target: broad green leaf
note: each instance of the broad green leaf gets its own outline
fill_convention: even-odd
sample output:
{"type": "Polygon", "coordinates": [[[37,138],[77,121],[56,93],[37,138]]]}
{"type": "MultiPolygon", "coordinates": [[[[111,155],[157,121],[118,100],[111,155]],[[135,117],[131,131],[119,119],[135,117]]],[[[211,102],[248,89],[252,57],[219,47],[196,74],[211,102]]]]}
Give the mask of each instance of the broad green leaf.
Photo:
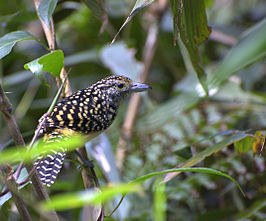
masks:
{"type": "Polygon", "coordinates": [[[41,207],[45,210],[65,210],[71,208],[75,208],[82,207],[89,204],[95,205],[106,202],[106,201],[114,199],[117,196],[124,194],[135,192],[137,192],[141,190],[140,186],[137,184],[130,183],[128,184],[118,184],[114,186],[110,186],[104,187],[100,189],[102,191],[91,191],[93,190],[82,191],[77,193],[73,193],[58,195],[53,197],[52,196],[50,200],[45,202],[41,204],[41,207]]]}
{"type": "Polygon", "coordinates": [[[204,0],[199,0],[195,1],[193,0],[170,0],[170,3],[173,15],[174,31],[174,37],[175,43],[179,36],[180,37],[187,50],[193,67],[203,88],[207,94],[208,93],[207,80],[207,76],[205,72],[200,63],[200,56],[198,50],[198,46],[204,42],[209,36],[211,32],[211,28],[207,26],[207,20],[205,2],[204,0]]]}
{"type": "Polygon", "coordinates": [[[53,13],[55,9],[57,4],[57,0],[42,0],[40,4],[39,3],[38,11],[38,15],[45,23],[50,30],[50,20],[53,13]]]}
{"type": "Polygon", "coordinates": [[[11,148],[9,148],[0,152],[0,164],[3,163],[10,163],[21,162],[23,159],[26,163],[32,161],[41,155],[46,155],[52,150],[59,151],[63,148],[68,151],[74,150],[75,149],[85,144],[85,141],[82,136],[75,135],[68,138],[68,139],[63,140],[59,141],[61,142],[45,143],[41,140],[36,146],[36,147],[32,148],[29,150],[24,146],[19,146],[11,148]]]}
{"type": "MultiPolygon", "coordinates": [[[[171,174],[173,173],[177,175],[178,174],[181,172],[199,172],[216,175],[223,176],[229,179],[233,182],[234,182],[244,196],[246,195],[244,193],[240,186],[235,179],[228,175],[220,171],[214,169],[201,167],[183,167],[181,168],[177,168],[171,169],[155,172],[150,173],[140,177],[132,181],[132,183],[139,183],[151,178],[155,177],[155,176],[167,174],[171,174]]],[[[164,179],[164,181],[168,182],[169,180],[164,179]]]]}
{"type": "MultiPolygon", "coordinates": [[[[249,135],[242,133],[240,134],[234,135],[219,142],[203,151],[196,155],[192,157],[188,160],[183,163],[180,167],[182,168],[187,167],[191,167],[202,161],[207,157],[236,142],[243,139],[249,135]]],[[[171,180],[174,177],[180,173],[172,173],[166,175],[164,181],[167,182],[171,180]]]]}
{"type": "Polygon", "coordinates": [[[157,179],[155,183],[154,200],[154,214],[153,220],[158,221],[162,221],[166,220],[166,207],[167,199],[165,191],[165,185],[167,185],[163,182],[161,182],[161,179],[157,179]]]}
{"type": "Polygon", "coordinates": [[[244,34],[237,45],[232,48],[227,55],[214,71],[209,80],[208,81],[209,90],[217,88],[223,81],[227,79],[236,72],[248,65],[249,65],[262,58],[266,56],[266,18],[260,22],[246,32],[244,34]]]}
{"type": "Polygon", "coordinates": [[[36,38],[32,35],[27,32],[21,31],[15,31],[17,32],[12,32],[5,35],[1,38],[0,39],[0,59],[1,59],[10,53],[12,49],[18,41],[19,42],[25,40],[34,40],[39,42],[42,44],[39,39],[36,38]]]}
{"type": "Polygon", "coordinates": [[[30,70],[35,76],[42,80],[43,79],[42,75],[43,71],[45,71],[51,73],[53,76],[58,77],[59,77],[61,70],[64,64],[64,55],[62,50],[57,50],[52,52],[34,60],[24,65],[24,67],[26,70],[30,70]]]}
{"type": "Polygon", "coordinates": [[[240,153],[245,153],[252,149],[252,145],[255,140],[253,137],[247,136],[249,137],[245,137],[245,138],[234,143],[235,150],[239,152],[240,153]]]}
{"type": "Polygon", "coordinates": [[[151,4],[154,0],[137,0],[132,10],[126,20],[121,27],[113,39],[111,43],[112,44],[114,43],[117,37],[121,31],[125,26],[138,12],[146,7],[151,4]]]}

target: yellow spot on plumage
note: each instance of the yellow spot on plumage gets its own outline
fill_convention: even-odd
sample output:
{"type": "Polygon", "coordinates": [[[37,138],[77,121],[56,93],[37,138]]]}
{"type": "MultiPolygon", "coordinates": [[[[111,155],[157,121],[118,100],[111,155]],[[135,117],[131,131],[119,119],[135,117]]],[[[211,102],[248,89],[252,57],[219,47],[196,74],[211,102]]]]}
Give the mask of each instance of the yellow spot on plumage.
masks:
{"type": "Polygon", "coordinates": [[[68,127],[72,127],[73,125],[73,121],[70,121],[68,125],[70,126],[68,127]]]}
{"type": "Polygon", "coordinates": [[[83,119],[83,118],[80,112],[78,114],[79,119],[83,119]]]}
{"type": "Polygon", "coordinates": [[[73,120],[73,118],[71,114],[69,113],[68,112],[67,117],[69,120],[73,120]]]}
{"type": "Polygon", "coordinates": [[[59,121],[62,121],[62,117],[60,115],[56,115],[56,119],[59,121]]]}

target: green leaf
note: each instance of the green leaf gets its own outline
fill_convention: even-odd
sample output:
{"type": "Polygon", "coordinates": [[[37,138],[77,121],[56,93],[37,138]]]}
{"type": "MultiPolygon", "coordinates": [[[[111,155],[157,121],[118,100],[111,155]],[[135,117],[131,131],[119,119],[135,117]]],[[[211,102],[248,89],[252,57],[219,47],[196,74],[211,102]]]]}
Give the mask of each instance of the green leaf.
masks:
{"type": "Polygon", "coordinates": [[[55,9],[57,4],[57,0],[42,0],[38,8],[38,15],[45,23],[50,30],[50,19],[55,9]]]}
{"type": "Polygon", "coordinates": [[[43,79],[42,72],[45,71],[51,73],[53,76],[58,77],[59,77],[61,70],[64,64],[64,55],[62,50],[57,50],[52,52],[34,60],[24,65],[24,67],[25,69],[30,71],[37,77],[43,81],[43,79]]]}
{"type": "Polygon", "coordinates": [[[111,43],[112,44],[114,43],[117,37],[121,31],[125,26],[138,12],[146,7],[151,4],[154,0],[137,0],[134,6],[126,20],[121,27],[113,39],[111,43]]]}
{"type": "Polygon", "coordinates": [[[82,207],[85,205],[91,204],[95,205],[106,202],[106,201],[114,199],[115,197],[119,195],[128,193],[137,192],[141,190],[140,186],[136,184],[130,183],[128,184],[118,184],[114,186],[104,187],[100,189],[101,191],[90,190],[78,192],[79,193],[73,193],[58,195],[53,197],[48,201],[42,202],[41,207],[45,210],[65,210],[65,209],[82,207]]]}
{"type": "Polygon", "coordinates": [[[235,150],[239,152],[240,153],[245,153],[252,149],[253,142],[255,141],[255,138],[249,136],[247,137],[246,137],[243,139],[235,142],[234,144],[235,150]]]}
{"type": "MultiPolygon", "coordinates": [[[[172,173],[178,174],[181,172],[201,172],[209,174],[220,175],[218,176],[223,176],[229,179],[233,182],[234,182],[244,196],[246,195],[244,193],[240,186],[235,179],[228,175],[220,171],[214,169],[201,167],[196,167],[192,168],[182,167],[183,168],[178,168],[165,170],[156,172],[153,172],[140,177],[131,182],[134,183],[138,183],[142,182],[146,180],[154,177],[160,175],[172,173]]],[[[167,182],[170,180],[165,180],[165,179],[163,180],[167,182]]]]}
{"type": "Polygon", "coordinates": [[[85,144],[85,140],[83,139],[84,137],[79,135],[75,135],[75,136],[68,137],[68,139],[61,139],[60,142],[46,143],[45,144],[42,140],[34,147],[29,150],[24,146],[20,146],[9,148],[0,152],[0,164],[3,163],[10,163],[21,162],[22,160],[26,162],[30,162],[37,158],[38,156],[43,155],[47,155],[49,151],[53,150],[58,151],[62,150],[63,147],[66,151],[70,151],[75,149],[85,144]]]}
{"type": "Polygon", "coordinates": [[[209,90],[219,87],[222,82],[227,79],[236,72],[248,65],[249,65],[262,58],[266,56],[266,18],[262,20],[262,21],[255,25],[246,32],[244,34],[237,45],[232,48],[210,77],[209,81],[209,90]]]}
{"type": "Polygon", "coordinates": [[[211,32],[211,28],[207,24],[207,20],[205,2],[204,0],[196,0],[198,1],[190,0],[170,0],[170,3],[173,14],[174,26],[174,41],[176,42],[179,36],[186,48],[190,58],[193,67],[203,88],[207,94],[208,93],[207,80],[207,76],[205,72],[200,63],[200,56],[198,50],[198,46],[204,42],[209,36],[211,32]]]}
{"type": "Polygon", "coordinates": [[[161,179],[157,179],[155,183],[154,200],[154,215],[153,220],[158,221],[162,221],[166,220],[166,206],[167,198],[165,192],[165,183],[160,181],[162,180],[161,179]]]}
{"type": "Polygon", "coordinates": [[[41,43],[39,39],[36,38],[27,32],[21,31],[15,31],[17,32],[12,32],[5,35],[1,38],[0,39],[0,59],[1,59],[10,53],[12,49],[18,41],[19,42],[25,40],[33,40],[37,41],[41,43]]]}
{"type": "MultiPolygon", "coordinates": [[[[192,157],[188,160],[183,163],[181,167],[191,167],[202,161],[207,157],[236,142],[243,139],[249,135],[242,133],[240,134],[234,135],[219,142],[203,151],[196,155],[192,157]]],[[[172,173],[166,175],[164,180],[167,182],[171,180],[174,177],[180,173],[172,173]]]]}

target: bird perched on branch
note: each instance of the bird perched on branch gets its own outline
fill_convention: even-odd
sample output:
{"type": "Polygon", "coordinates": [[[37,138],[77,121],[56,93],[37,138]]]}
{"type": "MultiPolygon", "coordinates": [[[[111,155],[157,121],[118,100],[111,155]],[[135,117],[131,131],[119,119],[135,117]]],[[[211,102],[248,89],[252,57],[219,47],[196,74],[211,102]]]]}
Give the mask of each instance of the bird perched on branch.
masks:
{"type": "MultiPolygon", "coordinates": [[[[56,104],[52,112],[40,132],[40,136],[43,136],[44,142],[48,143],[55,142],[60,142],[59,140],[66,134],[80,133],[89,135],[94,134],[98,134],[102,132],[110,126],[116,117],[119,106],[123,100],[133,92],[140,92],[152,88],[148,85],[132,81],[130,78],[123,76],[119,76],[112,76],[102,79],[86,89],[80,90],[56,104]]],[[[49,186],[53,184],[62,167],[65,156],[65,152],[63,148],[61,152],[53,151],[43,158],[41,158],[35,163],[37,166],[37,171],[43,184],[49,186]]]]}

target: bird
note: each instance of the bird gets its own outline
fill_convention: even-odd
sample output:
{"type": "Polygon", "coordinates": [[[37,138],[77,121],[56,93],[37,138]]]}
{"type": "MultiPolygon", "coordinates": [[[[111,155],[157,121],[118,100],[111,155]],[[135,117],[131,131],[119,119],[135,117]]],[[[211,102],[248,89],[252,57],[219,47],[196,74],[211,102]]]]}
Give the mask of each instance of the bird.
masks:
{"type": "MultiPolygon", "coordinates": [[[[124,99],[134,92],[140,92],[145,91],[151,88],[149,85],[133,81],[128,77],[121,75],[113,75],[102,79],[90,86],[82,90],[79,90],[56,104],[51,113],[47,118],[39,133],[39,137],[43,139],[44,143],[49,143],[58,142],[60,145],[60,139],[64,137],[65,134],[74,134],[79,133],[94,137],[107,129],[112,124],[116,117],[120,105],[124,99]]],[[[55,181],[62,167],[66,153],[63,147],[58,150],[52,150],[43,157],[41,155],[35,162],[37,172],[42,183],[48,187],[50,187],[55,181]]]]}

